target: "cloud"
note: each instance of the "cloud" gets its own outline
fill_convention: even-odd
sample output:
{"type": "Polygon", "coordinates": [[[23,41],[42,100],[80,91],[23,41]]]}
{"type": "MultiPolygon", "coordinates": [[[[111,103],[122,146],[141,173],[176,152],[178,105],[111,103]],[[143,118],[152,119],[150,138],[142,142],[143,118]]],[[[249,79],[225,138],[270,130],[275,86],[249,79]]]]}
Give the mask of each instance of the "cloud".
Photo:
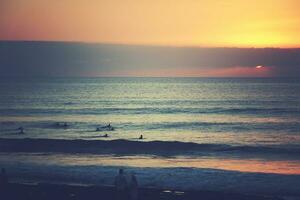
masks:
{"type": "Polygon", "coordinates": [[[136,76],[158,76],[162,75],[173,76],[222,76],[222,71],[224,76],[283,76],[287,77],[292,76],[300,76],[300,49],[258,48],[213,48],[179,47],[144,46],[124,45],[99,44],[60,42],[14,42],[2,41],[0,44],[0,70],[1,76],[136,76]],[[269,71],[262,74],[255,74],[262,72],[253,71],[257,65],[266,66],[269,71]]]}

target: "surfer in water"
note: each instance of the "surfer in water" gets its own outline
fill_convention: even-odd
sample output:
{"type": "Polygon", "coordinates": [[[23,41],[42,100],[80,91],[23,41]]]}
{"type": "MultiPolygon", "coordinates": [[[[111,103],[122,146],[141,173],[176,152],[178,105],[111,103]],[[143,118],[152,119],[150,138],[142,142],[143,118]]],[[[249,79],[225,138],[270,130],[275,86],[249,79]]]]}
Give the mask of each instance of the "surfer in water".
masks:
{"type": "Polygon", "coordinates": [[[140,135],[139,139],[142,140],[143,139],[143,135],[140,135]]]}
{"type": "Polygon", "coordinates": [[[22,126],[17,129],[20,131],[19,134],[24,134],[24,128],[22,126]]]}
{"type": "Polygon", "coordinates": [[[113,128],[110,123],[107,125],[100,128],[107,130],[112,131],[114,130],[114,126],[113,128]]]}

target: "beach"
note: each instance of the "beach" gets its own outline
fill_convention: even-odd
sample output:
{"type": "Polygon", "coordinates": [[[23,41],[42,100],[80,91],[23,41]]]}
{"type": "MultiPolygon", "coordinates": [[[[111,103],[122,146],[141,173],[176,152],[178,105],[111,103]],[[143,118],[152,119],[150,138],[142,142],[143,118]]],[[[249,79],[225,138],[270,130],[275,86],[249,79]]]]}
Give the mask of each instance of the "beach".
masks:
{"type": "MultiPolygon", "coordinates": [[[[259,199],[266,196],[274,198],[292,197],[296,199],[300,196],[299,189],[299,164],[297,160],[299,154],[297,149],[263,149],[264,153],[257,159],[256,149],[251,148],[201,144],[173,142],[150,142],[119,140],[103,141],[71,140],[21,139],[0,139],[0,159],[1,167],[5,167],[10,180],[15,183],[28,183],[40,193],[41,184],[46,191],[49,185],[86,185],[102,188],[107,185],[111,189],[119,169],[123,169],[126,176],[134,173],[141,188],[153,188],[158,196],[162,190],[185,191],[183,199],[193,199],[186,191],[196,191],[195,195],[206,195],[205,191],[209,191],[208,198],[217,199],[224,194],[232,194],[237,195],[236,199],[247,198],[252,195],[259,199]],[[290,157],[289,161],[280,159],[280,157],[290,157]],[[245,159],[233,158],[242,154],[245,159]],[[269,158],[271,154],[272,160],[266,161],[265,157],[269,158]],[[214,154],[214,158],[206,156],[214,154]]],[[[67,195],[65,190],[67,186],[63,186],[63,196],[67,195]]],[[[86,187],[79,187],[81,191],[85,191],[86,187]]],[[[224,199],[234,198],[229,196],[224,199]]]]}
{"type": "MultiPolygon", "coordinates": [[[[5,193],[7,199],[22,200],[40,200],[38,199],[50,200],[54,199],[61,200],[83,200],[87,199],[92,200],[97,199],[110,200],[115,198],[115,189],[111,186],[85,186],[73,185],[51,184],[19,184],[15,183],[9,185],[9,189],[5,193]]],[[[246,195],[234,193],[230,193],[207,191],[180,191],[164,189],[148,188],[139,188],[139,200],[157,200],[161,199],[168,200],[196,200],[200,199],[213,200],[221,200],[219,199],[228,200],[283,200],[277,197],[264,196],[252,195],[250,194],[246,195]]]]}

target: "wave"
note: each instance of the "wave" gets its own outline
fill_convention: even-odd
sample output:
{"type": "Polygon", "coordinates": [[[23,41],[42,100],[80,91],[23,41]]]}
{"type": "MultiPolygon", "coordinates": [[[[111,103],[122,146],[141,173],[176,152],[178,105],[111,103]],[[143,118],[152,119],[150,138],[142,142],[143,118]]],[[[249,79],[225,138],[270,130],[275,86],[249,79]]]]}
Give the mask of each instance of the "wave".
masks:
{"type": "MultiPolygon", "coordinates": [[[[135,124],[131,123],[124,123],[114,124],[114,128],[121,130],[175,130],[192,130],[219,131],[244,131],[261,130],[259,131],[268,130],[272,130],[276,131],[283,130],[286,132],[298,132],[300,129],[300,122],[270,122],[266,123],[262,122],[203,122],[172,122],[150,123],[146,122],[144,123],[139,123],[135,124]]],[[[34,122],[16,122],[13,124],[8,125],[4,124],[4,126],[16,126],[21,123],[26,127],[32,128],[53,129],[61,129],[61,127],[56,125],[56,123],[52,121],[38,121],[34,122]]],[[[84,131],[85,130],[89,130],[94,131],[97,127],[106,125],[104,122],[100,123],[78,122],[74,121],[72,122],[68,122],[68,128],[76,129],[84,131]]],[[[3,131],[6,129],[0,129],[3,131]]],[[[0,121],[0,125],[2,124],[0,121]]]]}
{"type": "Polygon", "coordinates": [[[64,108],[60,109],[54,108],[29,108],[7,109],[0,109],[0,113],[3,115],[20,115],[24,114],[28,115],[49,114],[49,115],[60,114],[68,115],[69,114],[90,115],[103,114],[101,115],[114,114],[122,114],[126,115],[135,114],[264,114],[268,115],[289,114],[300,114],[300,109],[292,107],[293,108],[230,108],[225,108],[217,107],[209,108],[187,107],[159,107],[161,108],[153,107],[145,107],[127,108],[117,107],[115,108],[64,108]]]}
{"type": "Polygon", "coordinates": [[[235,153],[252,153],[290,155],[288,156],[294,155],[300,159],[300,148],[296,146],[287,147],[283,146],[234,146],[226,144],[202,144],[189,142],[167,141],[151,141],[147,142],[141,141],[119,140],[87,140],[79,139],[75,140],[55,139],[31,139],[27,138],[23,139],[6,139],[2,138],[0,141],[0,152],[48,152],[71,153],[80,153],[103,154],[142,154],[165,155],[182,155],[180,154],[195,155],[205,153],[221,153],[219,152],[228,153],[228,152],[235,153]]]}
{"type": "MultiPolygon", "coordinates": [[[[246,131],[261,130],[259,131],[268,130],[277,130],[275,131],[283,130],[286,132],[298,132],[300,129],[300,123],[296,122],[267,122],[269,123],[261,122],[208,122],[170,122],[166,123],[162,123],[146,124],[139,125],[147,129],[180,129],[189,130],[193,129],[198,130],[201,128],[201,130],[210,131],[208,130],[219,131],[246,131]]],[[[133,127],[136,126],[140,126],[138,125],[132,125],[133,127]]]]}
{"type": "MultiPolygon", "coordinates": [[[[295,121],[277,122],[249,122],[245,121],[241,122],[207,122],[203,121],[185,122],[161,122],[157,123],[145,121],[146,122],[132,123],[133,122],[115,123],[112,124],[115,130],[128,132],[133,131],[144,132],[142,131],[159,132],[162,134],[173,133],[177,133],[184,134],[183,131],[190,131],[195,132],[195,138],[200,132],[205,133],[232,133],[240,135],[247,133],[253,133],[257,132],[262,133],[272,133],[270,134],[278,133],[283,137],[282,133],[286,134],[287,137],[292,137],[297,136],[300,130],[300,122],[295,121]]],[[[0,122],[0,135],[10,137],[12,137],[19,132],[18,127],[22,126],[30,133],[47,134],[48,133],[55,130],[64,130],[68,129],[69,131],[66,136],[69,138],[77,139],[76,133],[82,133],[82,139],[89,139],[86,133],[95,132],[97,128],[107,125],[107,122],[101,121],[97,122],[73,121],[67,121],[68,127],[61,126],[63,125],[58,126],[57,123],[63,124],[65,121],[55,121],[51,120],[23,121],[0,122]]],[[[31,138],[30,134],[26,136],[31,138]]]]}

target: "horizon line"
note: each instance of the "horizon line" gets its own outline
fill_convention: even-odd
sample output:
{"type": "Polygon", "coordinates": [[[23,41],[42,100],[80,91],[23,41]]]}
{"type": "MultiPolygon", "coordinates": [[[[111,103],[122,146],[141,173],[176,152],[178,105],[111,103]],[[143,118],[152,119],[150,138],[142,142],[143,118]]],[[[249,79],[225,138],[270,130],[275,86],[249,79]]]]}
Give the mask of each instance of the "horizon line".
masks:
{"type": "Polygon", "coordinates": [[[300,45],[295,47],[282,47],[270,46],[260,47],[250,46],[248,47],[244,46],[238,47],[240,46],[210,46],[190,45],[176,45],[158,44],[154,44],[134,43],[128,43],[108,42],[87,41],[57,40],[6,40],[0,39],[0,42],[17,42],[40,43],[65,43],[82,44],[103,45],[127,46],[133,46],[148,47],[152,47],[173,48],[198,48],[215,49],[219,48],[228,49],[300,49],[300,45]]]}
{"type": "Polygon", "coordinates": [[[216,79],[221,78],[238,79],[236,78],[245,79],[253,79],[251,78],[258,79],[264,79],[283,78],[300,78],[300,76],[263,76],[259,77],[253,76],[45,76],[41,75],[35,76],[36,75],[30,76],[2,76],[0,75],[1,78],[211,78],[216,79]]]}

